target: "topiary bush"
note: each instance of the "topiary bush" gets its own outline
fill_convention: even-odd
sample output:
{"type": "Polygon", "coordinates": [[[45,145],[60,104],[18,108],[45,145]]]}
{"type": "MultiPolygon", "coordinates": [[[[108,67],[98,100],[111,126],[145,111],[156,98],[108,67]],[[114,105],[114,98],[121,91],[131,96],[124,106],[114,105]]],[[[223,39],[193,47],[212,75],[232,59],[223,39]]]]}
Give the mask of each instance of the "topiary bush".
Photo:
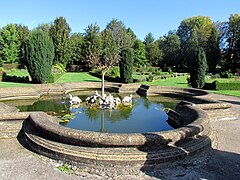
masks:
{"type": "Polygon", "coordinates": [[[133,50],[131,48],[128,48],[124,49],[121,53],[121,60],[119,64],[120,68],[120,74],[121,82],[126,83],[132,83],[133,81],[132,73],[133,67],[133,50]]]}
{"type": "Polygon", "coordinates": [[[202,88],[204,86],[205,80],[205,76],[207,68],[206,54],[205,53],[202,47],[199,47],[197,52],[196,54],[196,58],[193,58],[192,66],[190,70],[190,82],[192,87],[195,88],[202,88]]]}
{"type": "Polygon", "coordinates": [[[29,35],[27,42],[26,40],[25,51],[25,57],[27,64],[28,71],[30,75],[32,78],[32,82],[35,83],[45,83],[49,77],[51,72],[51,68],[53,63],[54,55],[54,48],[52,40],[47,33],[41,30],[33,30],[29,35]]]}

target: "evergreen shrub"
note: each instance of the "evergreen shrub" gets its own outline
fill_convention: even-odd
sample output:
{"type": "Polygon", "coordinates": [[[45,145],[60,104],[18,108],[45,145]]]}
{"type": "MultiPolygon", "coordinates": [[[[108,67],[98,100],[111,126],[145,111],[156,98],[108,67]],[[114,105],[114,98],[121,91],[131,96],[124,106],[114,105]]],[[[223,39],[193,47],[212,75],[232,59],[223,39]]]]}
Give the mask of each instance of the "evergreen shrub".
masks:
{"type": "Polygon", "coordinates": [[[54,55],[54,48],[52,40],[47,33],[41,30],[33,30],[29,35],[27,42],[26,40],[25,51],[25,58],[27,62],[27,66],[28,70],[29,73],[32,78],[32,82],[35,83],[45,83],[49,77],[51,72],[51,68],[53,63],[54,55]]]}

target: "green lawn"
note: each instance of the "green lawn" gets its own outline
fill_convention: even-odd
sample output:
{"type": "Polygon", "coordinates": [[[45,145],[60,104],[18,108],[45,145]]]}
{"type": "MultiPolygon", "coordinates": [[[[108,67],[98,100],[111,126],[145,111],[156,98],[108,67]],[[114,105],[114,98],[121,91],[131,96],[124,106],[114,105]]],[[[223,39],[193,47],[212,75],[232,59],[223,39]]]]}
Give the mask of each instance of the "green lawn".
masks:
{"type": "MultiPolygon", "coordinates": [[[[101,79],[91,75],[89,73],[85,72],[80,72],[82,73],[65,73],[56,83],[58,84],[68,82],[99,82],[102,80],[101,79]]],[[[141,84],[151,85],[168,86],[172,86],[185,88],[189,87],[187,83],[187,76],[179,76],[175,78],[162,79],[156,80],[152,82],[138,82],[141,84]]],[[[0,83],[0,88],[9,87],[27,86],[31,86],[31,84],[25,83],[2,82],[0,82],[0,83]]],[[[212,92],[220,94],[230,95],[232,96],[236,96],[240,97],[240,91],[227,90],[224,90],[220,91],[210,91],[212,92]]],[[[12,74],[7,73],[10,75],[25,76],[27,75],[27,72],[24,70],[21,71],[11,72],[12,74]]],[[[235,80],[227,79],[216,79],[219,80],[221,82],[226,82],[233,81],[235,80]]],[[[210,80],[207,82],[211,82],[215,80],[210,80]]]]}
{"type": "Polygon", "coordinates": [[[61,77],[58,79],[56,83],[59,84],[67,82],[99,82],[102,80],[98,78],[94,76],[93,76],[86,72],[81,72],[79,73],[66,73],[61,77]]]}
{"type": "Polygon", "coordinates": [[[21,70],[14,70],[7,72],[7,75],[12,76],[16,76],[20,77],[29,76],[29,75],[28,71],[24,69],[19,69],[21,70]]]}
{"type": "Polygon", "coordinates": [[[172,86],[185,88],[188,87],[187,80],[187,76],[179,76],[175,78],[161,79],[160,79],[150,82],[139,82],[139,83],[148,85],[152,85],[167,86],[172,86]]]}
{"type": "Polygon", "coordinates": [[[22,83],[8,82],[0,82],[0,88],[15,87],[26,86],[30,86],[33,84],[26,83],[22,83]]]}

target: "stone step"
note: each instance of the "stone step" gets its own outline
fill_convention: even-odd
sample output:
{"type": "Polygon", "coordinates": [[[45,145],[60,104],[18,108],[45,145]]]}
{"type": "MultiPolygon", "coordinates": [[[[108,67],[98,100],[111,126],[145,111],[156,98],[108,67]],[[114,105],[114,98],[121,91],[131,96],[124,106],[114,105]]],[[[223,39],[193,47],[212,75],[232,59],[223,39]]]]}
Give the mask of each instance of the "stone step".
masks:
{"type": "Polygon", "coordinates": [[[122,84],[120,88],[119,89],[119,93],[134,93],[138,90],[141,85],[139,84],[122,84]]]}
{"type": "Polygon", "coordinates": [[[30,125],[32,124],[24,124],[23,128],[26,141],[30,146],[33,150],[40,154],[56,159],[61,160],[65,162],[69,162],[82,163],[90,165],[118,166],[144,166],[148,165],[151,166],[157,164],[175,161],[200,152],[211,145],[211,141],[207,135],[199,135],[188,140],[177,145],[170,145],[163,147],[158,146],[153,148],[147,147],[97,147],[79,146],[62,143],[47,139],[39,134],[37,130],[30,125]]]}

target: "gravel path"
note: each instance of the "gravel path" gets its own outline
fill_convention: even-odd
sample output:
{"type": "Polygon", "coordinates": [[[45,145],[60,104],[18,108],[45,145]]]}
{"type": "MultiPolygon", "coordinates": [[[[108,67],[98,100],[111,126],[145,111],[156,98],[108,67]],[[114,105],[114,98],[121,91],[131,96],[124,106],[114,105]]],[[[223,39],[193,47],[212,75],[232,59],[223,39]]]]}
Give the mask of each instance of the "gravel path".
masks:
{"type": "MultiPolygon", "coordinates": [[[[211,150],[206,151],[195,157],[175,163],[161,166],[151,170],[145,170],[142,168],[138,169],[130,167],[120,168],[110,168],[102,167],[96,168],[84,167],[63,172],[59,171],[56,167],[59,163],[42,156],[33,153],[22,146],[16,138],[8,139],[0,139],[0,180],[31,180],[40,179],[55,180],[92,179],[160,179],[232,179],[240,179],[240,145],[239,141],[240,137],[240,119],[236,120],[214,121],[211,122],[213,130],[212,137],[214,141],[211,150]]],[[[214,94],[213,97],[218,100],[234,104],[231,110],[240,113],[240,98],[214,94]]]]}

